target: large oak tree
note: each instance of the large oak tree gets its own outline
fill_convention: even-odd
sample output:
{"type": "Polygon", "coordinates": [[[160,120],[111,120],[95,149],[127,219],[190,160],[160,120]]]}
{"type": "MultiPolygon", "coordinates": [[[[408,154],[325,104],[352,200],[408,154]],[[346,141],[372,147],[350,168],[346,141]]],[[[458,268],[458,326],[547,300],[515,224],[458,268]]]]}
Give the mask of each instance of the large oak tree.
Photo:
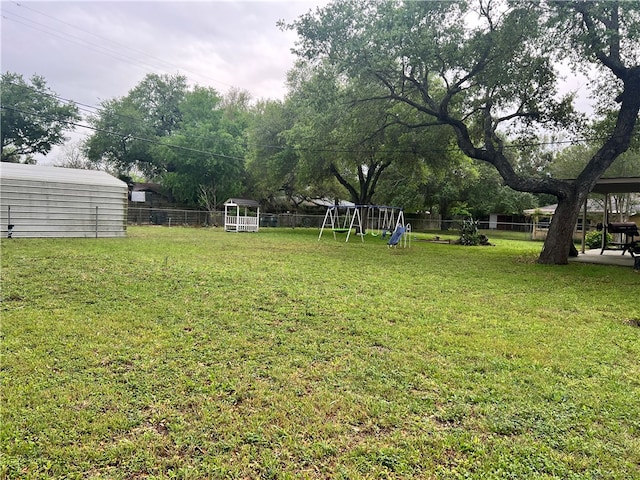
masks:
{"type": "MultiPolygon", "coordinates": [[[[616,158],[628,148],[640,110],[640,7],[639,2],[597,1],[538,2],[520,1],[434,2],[354,0],[333,3],[301,17],[289,27],[296,30],[299,36],[296,54],[320,67],[329,64],[344,76],[376,81],[385,88],[385,98],[412,107],[420,116],[412,128],[428,128],[434,125],[448,125],[455,133],[458,147],[469,157],[489,163],[496,168],[508,186],[522,192],[550,194],[558,199],[558,207],[539,259],[539,263],[566,264],[572,245],[572,233],[581,206],[597,181],[616,158]],[[576,70],[598,73],[600,101],[608,100],[615,110],[615,121],[597,150],[574,181],[520,172],[514,167],[506,150],[521,138],[530,138],[541,129],[568,128],[576,125],[571,94],[561,96],[561,80],[556,66],[563,61],[576,70]]],[[[362,91],[361,98],[369,97],[368,92],[362,91]]]]}

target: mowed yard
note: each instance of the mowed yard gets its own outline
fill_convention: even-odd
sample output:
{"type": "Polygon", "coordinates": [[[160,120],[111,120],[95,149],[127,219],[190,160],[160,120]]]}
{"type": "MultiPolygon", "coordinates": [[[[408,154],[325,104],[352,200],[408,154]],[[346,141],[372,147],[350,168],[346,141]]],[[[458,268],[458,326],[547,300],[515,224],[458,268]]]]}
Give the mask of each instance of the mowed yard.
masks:
{"type": "Polygon", "coordinates": [[[544,266],[534,263],[542,244],[496,238],[492,247],[468,247],[413,241],[410,249],[388,249],[380,238],[334,242],[330,233],[317,242],[317,229],[266,229],[256,234],[230,234],[218,229],[131,227],[126,239],[2,239],[2,273],[0,478],[157,479],[256,479],[491,478],[640,479],[640,275],[630,268],[590,265],[544,266]]]}

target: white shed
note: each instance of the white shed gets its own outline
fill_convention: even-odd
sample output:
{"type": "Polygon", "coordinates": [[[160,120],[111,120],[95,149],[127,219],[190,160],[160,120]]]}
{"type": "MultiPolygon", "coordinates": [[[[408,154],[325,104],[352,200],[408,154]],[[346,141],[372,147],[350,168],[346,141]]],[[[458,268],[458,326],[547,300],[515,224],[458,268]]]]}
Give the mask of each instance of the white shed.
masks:
{"type": "Polygon", "coordinates": [[[225,211],[225,231],[239,232],[243,231],[250,232],[257,232],[259,228],[260,207],[257,201],[246,199],[230,198],[224,203],[225,211]]]}
{"type": "Polygon", "coordinates": [[[48,166],[4,163],[0,163],[0,234],[5,237],[10,236],[14,238],[37,237],[126,237],[126,231],[128,196],[128,187],[126,183],[102,171],[63,168],[48,166]]]}

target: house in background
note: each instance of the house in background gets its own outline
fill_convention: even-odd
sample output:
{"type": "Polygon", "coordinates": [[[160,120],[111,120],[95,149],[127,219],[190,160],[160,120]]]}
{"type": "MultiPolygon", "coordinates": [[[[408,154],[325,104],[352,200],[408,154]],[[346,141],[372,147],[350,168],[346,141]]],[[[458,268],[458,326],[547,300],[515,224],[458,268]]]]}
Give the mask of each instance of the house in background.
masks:
{"type": "Polygon", "coordinates": [[[155,183],[134,183],[130,191],[130,201],[132,207],[137,207],[172,208],[176,208],[176,203],[170,192],[169,192],[159,184],[155,183]]]}
{"type": "MultiPolygon", "coordinates": [[[[531,219],[531,240],[543,240],[547,237],[548,230],[556,210],[558,204],[549,205],[537,208],[524,210],[525,216],[531,219]]],[[[586,226],[587,231],[593,226],[602,221],[604,210],[602,202],[597,200],[589,199],[587,206],[586,226]]],[[[574,239],[579,240],[582,235],[582,227],[583,217],[576,218],[576,226],[574,232],[574,239]]]]}
{"type": "MultiPolygon", "coordinates": [[[[640,224],[640,177],[628,177],[626,178],[603,178],[599,180],[593,189],[591,193],[605,195],[602,199],[589,198],[583,208],[582,215],[576,219],[576,229],[573,237],[577,240],[582,239],[584,245],[584,234],[592,227],[598,224],[606,224],[612,221],[628,221],[640,224]],[[623,211],[618,211],[617,207],[611,200],[613,195],[629,194],[630,202],[623,211]],[[585,229],[581,228],[583,223],[587,225],[585,229]]],[[[554,204],[543,207],[525,210],[524,214],[532,218],[532,239],[538,240],[546,238],[549,227],[558,204],[554,204]]]]}

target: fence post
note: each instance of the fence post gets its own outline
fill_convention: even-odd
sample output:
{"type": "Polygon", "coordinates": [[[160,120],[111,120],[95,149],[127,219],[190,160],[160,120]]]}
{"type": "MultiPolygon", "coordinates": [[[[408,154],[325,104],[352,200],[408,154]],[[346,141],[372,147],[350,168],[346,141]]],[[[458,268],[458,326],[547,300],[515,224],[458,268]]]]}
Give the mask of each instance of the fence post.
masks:
{"type": "Polygon", "coordinates": [[[96,209],[95,218],[95,238],[98,238],[98,206],[96,206],[95,209],[96,209]]]}
{"type": "Polygon", "coordinates": [[[8,226],[7,233],[7,238],[12,238],[14,224],[11,224],[11,207],[9,204],[7,207],[8,214],[7,215],[7,228],[8,226]]]}

